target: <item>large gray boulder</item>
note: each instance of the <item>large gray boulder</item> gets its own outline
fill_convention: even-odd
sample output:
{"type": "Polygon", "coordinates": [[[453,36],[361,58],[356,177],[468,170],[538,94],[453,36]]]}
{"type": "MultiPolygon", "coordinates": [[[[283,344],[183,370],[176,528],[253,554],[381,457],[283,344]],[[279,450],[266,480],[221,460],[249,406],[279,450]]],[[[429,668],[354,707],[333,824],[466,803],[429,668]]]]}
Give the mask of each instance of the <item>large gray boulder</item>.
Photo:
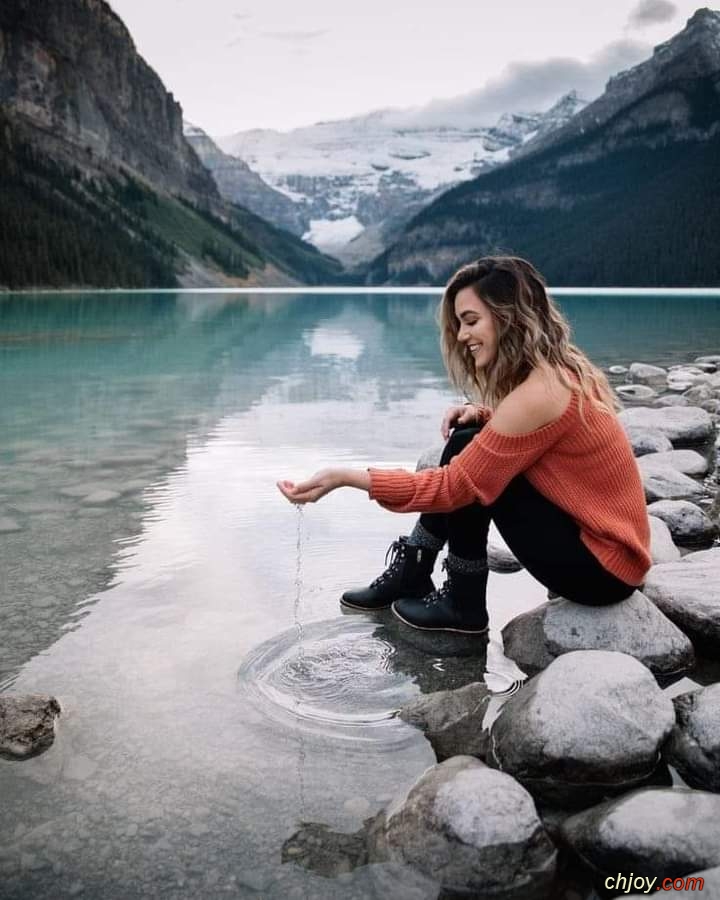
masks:
{"type": "Polygon", "coordinates": [[[630,789],[651,776],[658,766],[660,749],[672,730],[675,718],[671,701],[660,689],[650,671],[634,658],[622,653],[596,650],[571,652],[559,657],[506,702],[492,726],[488,762],[515,777],[536,797],[552,805],[571,807],[595,803],[609,794],[630,789]]]}
{"type": "Polygon", "coordinates": [[[717,534],[717,527],[699,506],[687,500],[659,500],[648,505],[648,514],[660,518],[668,525],[674,541],[678,545],[687,547],[698,546],[711,543],[717,534]]]}
{"type": "Polygon", "coordinates": [[[599,880],[622,873],[659,878],[683,876],[706,868],[720,865],[720,796],[700,791],[671,788],[644,788],[570,817],[561,826],[562,838],[573,851],[599,874],[599,880]]]}
{"type": "Polygon", "coordinates": [[[633,452],[636,457],[640,457],[647,454],[669,451],[673,449],[672,441],[662,432],[655,428],[645,428],[630,426],[625,426],[625,430],[632,447],[633,452]]]}
{"type": "Polygon", "coordinates": [[[673,445],[683,445],[707,442],[714,437],[715,431],[714,423],[708,413],[695,407],[676,407],[672,406],[659,409],[644,407],[630,408],[622,411],[618,416],[624,427],[645,428],[659,430],[669,438],[673,445]]]}
{"type": "Polygon", "coordinates": [[[0,756],[13,759],[23,759],[43,752],[54,742],[55,722],[61,711],[58,701],[54,697],[39,695],[29,695],[19,696],[4,694],[0,696],[0,756]]]}
{"type": "Polygon", "coordinates": [[[512,659],[528,674],[533,675],[544,669],[557,657],[576,650],[615,650],[632,656],[652,671],[658,680],[665,683],[687,672],[694,665],[694,653],[690,640],[640,592],[636,591],[626,601],[602,607],[585,606],[562,598],[549,601],[511,620],[502,631],[505,654],[512,659]]]}
{"type": "Polygon", "coordinates": [[[709,463],[706,457],[692,449],[674,449],[663,452],[655,452],[645,455],[637,461],[641,471],[647,471],[654,467],[661,468],[668,466],[677,470],[688,476],[695,477],[703,477],[709,472],[709,463]]]}
{"type": "Polygon", "coordinates": [[[685,633],[699,649],[711,653],[720,652],[720,553],[711,553],[699,559],[653,565],[645,579],[644,593],[661,611],[685,633]]]}
{"type": "Polygon", "coordinates": [[[489,732],[483,729],[483,721],[492,695],[484,684],[475,682],[455,690],[439,691],[428,694],[423,694],[399,710],[398,717],[419,728],[425,735],[432,747],[439,762],[458,755],[468,755],[484,759],[488,748],[489,732]]]}
{"type": "Polygon", "coordinates": [[[674,544],[670,530],[666,523],[661,519],[650,514],[649,519],[651,535],[650,551],[653,565],[659,563],[680,561],[681,555],[679,548],[674,544]]]}
{"type": "Polygon", "coordinates": [[[412,787],[404,800],[389,810],[369,832],[369,860],[406,863],[439,881],[445,890],[469,893],[478,898],[501,898],[505,900],[538,900],[547,896],[555,873],[556,851],[543,827],[530,794],[511,777],[488,767],[471,756],[457,756],[427,770],[412,787]]]}
{"type": "Polygon", "coordinates": [[[629,382],[639,384],[649,385],[653,387],[664,387],[666,383],[668,374],[666,369],[653,365],[635,362],[630,365],[627,377],[629,382]]]}
{"type": "Polygon", "coordinates": [[[685,782],[692,787],[720,793],[720,682],[706,687],[676,696],[673,700],[676,712],[676,725],[664,751],[665,757],[670,764],[675,767],[685,782]]]}
{"type": "MultiPolygon", "coordinates": [[[[699,500],[706,494],[701,484],[669,465],[654,463],[649,466],[640,466],[640,472],[647,503],[663,500],[699,500]]],[[[649,459],[649,456],[643,456],[638,462],[649,459]]]]}

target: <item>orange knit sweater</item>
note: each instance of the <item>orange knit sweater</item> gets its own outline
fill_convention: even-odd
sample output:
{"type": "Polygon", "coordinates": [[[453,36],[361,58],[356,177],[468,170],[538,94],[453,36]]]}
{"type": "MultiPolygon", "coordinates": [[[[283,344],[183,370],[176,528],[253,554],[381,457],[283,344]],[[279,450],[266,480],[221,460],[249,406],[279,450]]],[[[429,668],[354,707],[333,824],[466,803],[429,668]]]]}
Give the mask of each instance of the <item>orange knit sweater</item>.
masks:
{"type": "Polygon", "coordinates": [[[629,585],[640,585],[651,564],[649,523],[639,470],[627,438],[617,416],[597,409],[589,399],[583,403],[584,422],[580,416],[578,391],[574,391],[567,407],[558,419],[532,432],[518,435],[504,435],[494,430],[491,419],[464,450],[452,459],[448,466],[412,473],[402,470],[370,469],[370,498],[394,512],[448,512],[476,501],[488,506],[499,496],[512,478],[522,472],[539,492],[569,514],[579,524],[581,540],[607,570],[629,585]]]}

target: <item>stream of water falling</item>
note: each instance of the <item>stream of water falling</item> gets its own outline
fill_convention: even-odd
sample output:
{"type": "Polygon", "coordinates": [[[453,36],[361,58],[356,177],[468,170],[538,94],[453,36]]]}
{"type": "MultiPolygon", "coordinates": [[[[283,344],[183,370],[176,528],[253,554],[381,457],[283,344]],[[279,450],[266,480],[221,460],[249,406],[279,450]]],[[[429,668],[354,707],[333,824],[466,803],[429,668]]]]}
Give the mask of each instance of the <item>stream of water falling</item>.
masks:
{"type": "MultiPolygon", "coordinates": [[[[303,627],[301,615],[302,607],[303,582],[302,575],[302,561],[304,529],[303,505],[296,505],[297,514],[295,571],[294,584],[295,591],[293,617],[297,635],[297,657],[298,671],[302,671],[304,664],[303,627]]],[[[303,824],[307,819],[305,789],[305,768],[306,752],[302,724],[300,720],[300,705],[302,697],[298,695],[295,701],[295,712],[298,723],[296,734],[298,743],[297,772],[299,812],[299,821],[303,824]]],[[[305,900],[308,900],[307,886],[303,880],[303,891],[305,900]]]]}

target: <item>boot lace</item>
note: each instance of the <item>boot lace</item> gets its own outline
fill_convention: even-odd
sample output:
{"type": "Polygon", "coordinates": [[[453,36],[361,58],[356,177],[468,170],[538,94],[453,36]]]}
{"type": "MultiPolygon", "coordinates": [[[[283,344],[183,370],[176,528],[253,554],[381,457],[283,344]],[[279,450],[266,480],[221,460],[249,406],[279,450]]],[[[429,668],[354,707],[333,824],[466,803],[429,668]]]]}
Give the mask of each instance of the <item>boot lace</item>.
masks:
{"type": "Polygon", "coordinates": [[[385,557],[385,563],[386,567],[385,571],[372,582],[370,586],[374,588],[382,584],[390,577],[395,575],[407,552],[407,546],[403,538],[393,541],[387,551],[385,557]],[[388,559],[390,559],[390,563],[388,566],[388,559]]]}
{"type": "Polygon", "coordinates": [[[443,585],[438,589],[434,590],[423,598],[424,605],[428,607],[446,599],[449,596],[451,587],[450,578],[447,563],[447,559],[444,559],[441,567],[444,572],[448,573],[443,585]]]}

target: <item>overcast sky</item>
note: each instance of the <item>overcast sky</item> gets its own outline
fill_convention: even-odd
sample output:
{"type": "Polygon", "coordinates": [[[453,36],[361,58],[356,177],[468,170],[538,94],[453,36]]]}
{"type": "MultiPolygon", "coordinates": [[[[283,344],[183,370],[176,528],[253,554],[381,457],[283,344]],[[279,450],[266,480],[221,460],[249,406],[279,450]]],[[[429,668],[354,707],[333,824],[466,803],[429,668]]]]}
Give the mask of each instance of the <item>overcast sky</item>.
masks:
{"type": "Polygon", "coordinates": [[[186,118],[216,137],[255,127],[287,129],[390,107],[415,108],[410,118],[416,123],[451,124],[490,124],[504,111],[544,109],[568,89],[576,88],[589,99],[600,93],[607,77],[649,56],[653,47],[679,31],[699,4],[685,0],[578,0],[544,3],[533,0],[499,0],[492,4],[478,0],[363,0],[359,3],[337,0],[159,0],[110,0],[110,4],[127,25],[139,50],[183,106],[186,118]]]}

